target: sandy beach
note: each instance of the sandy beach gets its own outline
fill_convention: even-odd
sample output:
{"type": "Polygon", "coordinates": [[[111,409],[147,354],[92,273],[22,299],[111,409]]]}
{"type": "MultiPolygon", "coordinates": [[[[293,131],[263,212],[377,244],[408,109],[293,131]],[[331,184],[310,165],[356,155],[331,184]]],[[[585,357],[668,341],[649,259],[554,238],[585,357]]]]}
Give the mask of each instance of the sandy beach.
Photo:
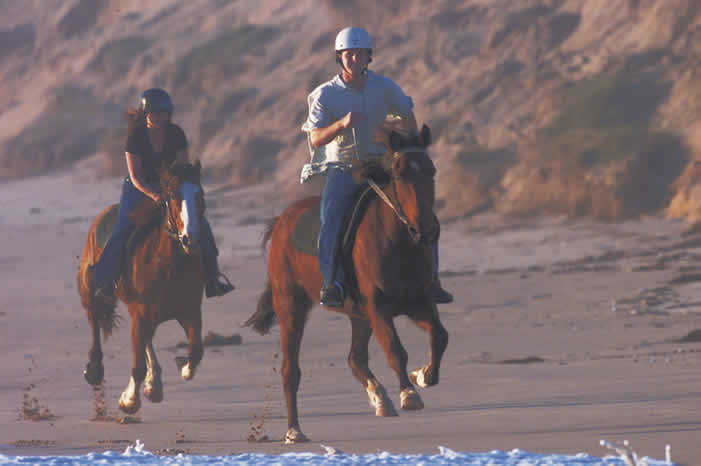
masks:
{"type": "MultiPolygon", "coordinates": [[[[443,224],[441,275],[444,286],[455,294],[455,303],[439,308],[450,338],[438,386],[421,391],[426,409],[392,418],[374,418],[364,390],[353,378],[346,363],[350,340],[350,325],[343,316],[315,308],[307,326],[302,348],[302,381],[299,394],[301,426],[312,442],[287,447],[279,441],[288,426],[278,371],[278,329],[263,337],[239,326],[251,315],[265,283],[265,262],[259,244],[264,221],[285,206],[262,201],[268,185],[251,188],[209,190],[209,214],[220,247],[222,268],[238,289],[223,298],[203,302],[204,334],[241,335],[241,344],[208,346],[196,378],[188,383],[181,379],[172,358],[183,353],[184,333],[174,321],[161,325],[154,340],[164,371],[165,400],[158,405],[145,402],[133,423],[92,420],[96,415],[96,395],[82,377],[90,342],[89,326],[78,297],[74,277],[90,220],[106,205],[118,200],[120,179],[112,178],[89,182],[79,168],[72,172],[0,184],[0,283],[0,349],[4,357],[0,375],[0,450],[3,454],[69,455],[106,450],[121,450],[139,438],[150,451],[179,449],[194,454],[322,452],[320,443],[353,453],[438,453],[438,445],[459,451],[480,452],[518,448],[534,452],[604,455],[610,453],[598,441],[628,441],[637,454],[662,459],[669,444],[673,461],[686,465],[701,464],[701,340],[692,332],[701,327],[701,237],[686,233],[686,224],[657,217],[617,223],[551,218],[509,221],[489,214],[443,224]],[[23,419],[32,405],[50,419],[35,421],[23,419]]],[[[116,401],[129,380],[131,354],[126,307],[119,306],[124,325],[105,343],[104,417],[120,417],[116,401]]],[[[405,319],[396,320],[412,369],[426,363],[429,338],[405,319]]],[[[398,405],[398,384],[376,342],[371,342],[371,367],[398,405]]]]}

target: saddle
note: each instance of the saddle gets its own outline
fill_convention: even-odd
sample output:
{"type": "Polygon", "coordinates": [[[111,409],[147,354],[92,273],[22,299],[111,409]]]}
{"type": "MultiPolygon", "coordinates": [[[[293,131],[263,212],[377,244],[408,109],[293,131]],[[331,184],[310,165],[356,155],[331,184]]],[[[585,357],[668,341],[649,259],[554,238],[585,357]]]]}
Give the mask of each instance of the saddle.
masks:
{"type": "MultiPolygon", "coordinates": [[[[293,247],[300,252],[318,257],[318,240],[320,229],[320,203],[317,203],[301,215],[294,228],[291,240],[293,247]]],[[[361,190],[353,206],[345,215],[342,230],[342,252],[344,257],[348,257],[352,249],[357,229],[364,215],[370,200],[377,195],[369,186],[361,190]]]]}
{"type": "MultiPolygon", "coordinates": [[[[117,220],[119,204],[113,204],[105,213],[96,228],[96,242],[99,248],[103,249],[111,236],[117,220]]],[[[135,226],[128,240],[126,250],[127,256],[131,251],[142,240],[151,229],[156,222],[152,221],[142,225],[135,226]]]]}

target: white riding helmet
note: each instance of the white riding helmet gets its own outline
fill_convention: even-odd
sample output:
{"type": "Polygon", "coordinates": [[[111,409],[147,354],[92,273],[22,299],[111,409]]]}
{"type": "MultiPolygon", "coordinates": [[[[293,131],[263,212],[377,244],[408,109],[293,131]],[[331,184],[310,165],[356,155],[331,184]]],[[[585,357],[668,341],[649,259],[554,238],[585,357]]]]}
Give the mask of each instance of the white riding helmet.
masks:
{"type": "Polygon", "coordinates": [[[368,49],[372,50],[372,41],[370,36],[365,29],[357,27],[346,27],[337,34],[335,42],[335,51],[337,52],[349,49],[368,49]]]}

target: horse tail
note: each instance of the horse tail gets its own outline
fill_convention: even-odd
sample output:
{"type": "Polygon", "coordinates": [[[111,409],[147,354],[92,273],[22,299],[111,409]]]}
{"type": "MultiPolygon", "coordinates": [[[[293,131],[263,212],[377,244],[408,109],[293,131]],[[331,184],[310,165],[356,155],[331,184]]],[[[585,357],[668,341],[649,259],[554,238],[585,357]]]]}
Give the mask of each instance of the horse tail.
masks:
{"type": "Polygon", "coordinates": [[[264,335],[268,333],[275,322],[276,318],[273,305],[273,291],[270,282],[268,282],[265,289],[259,298],[256,311],[241,327],[250,327],[259,334],[264,335]]]}
{"type": "Polygon", "coordinates": [[[115,311],[117,303],[115,298],[115,302],[106,302],[99,300],[93,300],[93,304],[89,312],[90,312],[96,324],[102,329],[105,340],[112,334],[114,330],[118,328],[121,319],[115,311]]]}
{"type": "Polygon", "coordinates": [[[261,242],[261,247],[264,254],[266,247],[267,243],[269,242],[272,236],[274,228],[279,218],[279,216],[268,220],[264,229],[261,242]]]}

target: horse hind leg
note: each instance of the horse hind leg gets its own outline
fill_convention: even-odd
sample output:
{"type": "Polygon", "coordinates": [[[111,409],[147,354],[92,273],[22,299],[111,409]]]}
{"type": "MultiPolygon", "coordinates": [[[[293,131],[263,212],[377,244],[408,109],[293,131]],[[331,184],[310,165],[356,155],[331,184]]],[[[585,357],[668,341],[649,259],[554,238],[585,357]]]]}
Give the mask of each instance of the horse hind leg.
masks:
{"type": "Polygon", "coordinates": [[[185,331],[188,339],[188,357],[176,357],[175,360],[177,366],[181,373],[182,378],[187,381],[194,379],[196,370],[203,356],[204,351],[201,333],[202,326],[201,313],[199,313],[197,317],[186,321],[178,320],[185,331]]]}
{"type": "Polygon", "coordinates": [[[100,337],[100,328],[92,312],[88,311],[89,319],[92,331],[92,345],[89,354],[89,360],[84,371],[85,380],[91,385],[100,385],[104,380],[103,352],[102,351],[100,337]]]}
{"type": "Polygon", "coordinates": [[[375,377],[369,368],[368,344],[372,334],[372,330],[367,320],[351,317],[352,332],[351,347],[348,358],[348,364],[354,376],[366,389],[368,396],[370,405],[375,409],[375,416],[389,417],[398,415],[394,406],[385,389],[375,377]]]}
{"type": "Polygon", "coordinates": [[[163,401],[163,386],[161,376],[161,367],[157,359],[155,351],[151,342],[149,342],[145,348],[147,369],[144,384],[144,396],[150,401],[156,403],[163,401]]]}
{"type": "Polygon", "coordinates": [[[91,299],[87,308],[87,313],[92,332],[92,345],[89,354],[89,360],[84,371],[85,380],[91,385],[100,385],[104,380],[103,352],[101,346],[101,329],[106,339],[112,333],[112,329],[116,326],[116,316],[115,312],[116,302],[107,302],[91,299]]]}
{"type": "Polygon", "coordinates": [[[299,354],[305,325],[308,312],[312,305],[311,301],[304,291],[300,289],[296,289],[287,294],[273,293],[273,305],[280,324],[282,357],[281,376],[286,399],[288,419],[288,430],[285,436],[285,444],[291,444],[310,441],[301,430],[299,423],[297,401],[297,394],[301,377],[301,370],[299,364],[299,354]]]}

